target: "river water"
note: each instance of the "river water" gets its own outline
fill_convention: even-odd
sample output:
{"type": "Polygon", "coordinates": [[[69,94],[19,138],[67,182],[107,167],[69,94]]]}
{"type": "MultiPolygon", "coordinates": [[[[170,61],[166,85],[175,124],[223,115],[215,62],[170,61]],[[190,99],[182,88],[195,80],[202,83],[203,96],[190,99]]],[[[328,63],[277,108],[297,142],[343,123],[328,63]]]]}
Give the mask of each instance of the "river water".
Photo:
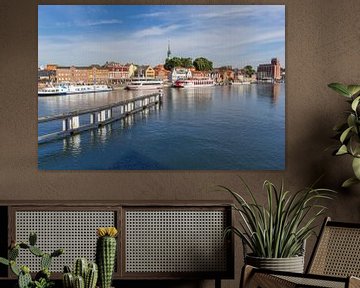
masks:
{"type": "MultiPolygon", "coordinates": [[[[186,89],[164,88],[163,102],[160,106],[94,130],[88,131],[68,138],[38,145],[38,168],[44,170],[163,170],[283,170],[285,166],[285,84],[252,84],[246,85],[203,87],[186,89]]],[[[38,115],[42,116],[100,106],[152,92],[146,91],[134,91],[116,90],[109,92],[76,95],[45,97],[38,97],[38,115]]],[[[39,125],[37,134],[41,135],[61,130],[61,121],[39,125]]]]}

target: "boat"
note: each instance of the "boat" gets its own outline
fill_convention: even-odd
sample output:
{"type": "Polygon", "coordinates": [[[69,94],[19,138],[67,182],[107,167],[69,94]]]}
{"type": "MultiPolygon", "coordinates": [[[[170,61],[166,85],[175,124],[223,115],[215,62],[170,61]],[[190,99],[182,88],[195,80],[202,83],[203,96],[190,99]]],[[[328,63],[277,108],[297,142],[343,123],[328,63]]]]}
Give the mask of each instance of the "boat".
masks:
{"type": "Polygon", "coordinates": [[[178,88],[186,88],[203,87],[214,86],[215,84],[214,80],[210,78],[204,77],[202,78],[194,78],[184,79],[180,79],[174,82],[173,87],[178,88]]]}
{"type": "Polygon", "coordinates": [[[125,89],[132,90],[143,90],[158,89],[162,89],[163,87],[163,81],[150,78],[134,78],[129,82],[128,82],[125,88],[125,89]]]}
{"type": "Polygon", "coordinates": [[[112,88],[106,85],[103,85],[95,84],[93,85],[70,85],[68,86],[68,90],[66,94],[74,94],[89,93],[102,92],[111,91],[112,89],[112,88]]]}
{"type": "Polygon", "coordinates": [[[52,85],[48,87],[38,90],[38,96],[52,96],[70,94],[94,93],[97,92],[111,91],[113,89],[112,88],[106,85],[100,85],[96,84],[92,85],[80,85],[64,84],[60,84],[55,86],[52,85]]]}
{"type": "Polygon", "coordinates": [[[230,83],[233,85],[248,85],[252,83],[249,81],[236,81],[236,80],[230,83]]]}
{"type": "Polygon", "coordinates": [[[50,96],[59,95],[63,95],[67,93],[68,89],[66,86],[62,85],[58,85],[56,86],[50,85],[50,86],[42,88],[43,89],[38,90],[38,96],[50,96]]]}

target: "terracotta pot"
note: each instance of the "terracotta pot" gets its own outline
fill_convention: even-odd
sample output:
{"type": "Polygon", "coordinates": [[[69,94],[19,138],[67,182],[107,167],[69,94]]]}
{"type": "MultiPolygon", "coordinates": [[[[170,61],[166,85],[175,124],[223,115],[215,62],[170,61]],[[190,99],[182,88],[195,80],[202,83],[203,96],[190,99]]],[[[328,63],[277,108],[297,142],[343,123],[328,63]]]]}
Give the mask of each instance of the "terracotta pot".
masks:
{"type": "Polygon", "coordinates": [[[294,272],[303,273],[304,271],[304,256],[298,256],[286,258],[269,258],[257,257],[249,255],[246,255],[245,259],[245,263],[252,266],[260,268],[273,270],[277,271],[281,271],[294,272]]]}

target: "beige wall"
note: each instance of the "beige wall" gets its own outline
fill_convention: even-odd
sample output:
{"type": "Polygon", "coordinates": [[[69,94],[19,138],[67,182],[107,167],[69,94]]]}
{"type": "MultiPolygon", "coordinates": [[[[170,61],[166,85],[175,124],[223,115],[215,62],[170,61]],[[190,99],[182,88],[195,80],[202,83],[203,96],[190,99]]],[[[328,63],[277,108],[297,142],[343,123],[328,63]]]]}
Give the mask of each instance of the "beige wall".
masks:
{"type": "MultiPolygon", "coordinates": [[[[341,181],[351,173],[350,163],[344,158],[334,158],[325,149],[331,144],[332,126],[341,119],[346,106],[342,98],[328,89],[326,84],[336,81],[350,83],[360,83],[360,22],[357,20],[360,14],[359,0],[316,0],[260,1],[242,0],[241,3],[262,4],[286,4],[286,170],[277,172],[255,171],[194,172],[188,171],[175,172],[79,171],[57,171],[46,172],[37,170],[37,99],[36,95],[37,47],[37,10],[36,1],[22,1],[20,6],[17,2],[0,1],[1,70],[6,71],[0,85],[0,125],[1,129],[0,154],[0,200],[50,199],[85,200],[95,199],[116,200],[207,200],[230,199],[226,195],[206,189],[211,184],[222,184],[232,187],[239,186],[238,175],[243,176],[251,186],[258,190],[258,196],[264,198],[261,187],[264,178],[279,183],[283,178],[290,189],[296,189],[309,184],[321,175],[325,174],[320,185],[339,190],[338,199],[333,202],[328,214],[338,220],[360,222],[360,185],[346,191],[339,188],[341,181]]],[[[226,281],[225,287],[238,287],[239,272],[236,281],[226,281]]],[[[176,3],[161,1],[133,1],[130,3],[176,3]]],[[[239,270],[241,265],[240,252],[235,252],[238,259],[236,269],[239,270]]],[[[204,4],[214,3],[214,1],[197,1],[204,4]]],[[[70,1],[52,1],[52,3],[65,3],[70,1]]],[[[100,3],[89,0],[85,3],[100,3]]],[[[240,3],[229,0],[225,3],[240,3]]],[[[182,4],[196,2],[182,1],[182,4]]]]}

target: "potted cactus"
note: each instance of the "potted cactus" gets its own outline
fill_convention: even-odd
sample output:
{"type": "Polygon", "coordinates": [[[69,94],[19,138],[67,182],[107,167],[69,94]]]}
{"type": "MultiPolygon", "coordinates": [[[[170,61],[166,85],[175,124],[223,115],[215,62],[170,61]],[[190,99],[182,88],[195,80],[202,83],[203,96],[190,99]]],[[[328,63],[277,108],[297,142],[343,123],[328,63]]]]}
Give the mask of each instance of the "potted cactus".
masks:
{"type": "Polygon", "coordinates": [[[117,229],[114,227],[101,227],[97,229],[97,237],[98,235],[96,250],[96,261],[98,266],[99,272],[99,288],[111,288],[112,277],[114,269],[115,262],[116,256],[116,245],[117,247],[116,237],[118,233],[117,229]]]}
{"type": "Polygon", "coordinates": [[[66,266],[64,267],[63,280],[63,288],[95,288],[97,283],[98,275],[98,268],[96,263],[89,262],[84,258],[78,258],[75,262],[73,271],[72,273],[70,267],[66,266]]]}
{"type": "Polygon", "coordinates": [[[51,274],[49,269],[53,258],[59,256],[63,254],[63,249],[58,249],[50,254],[44,252],[36,246],[37,239],[37,235],[34,233],[30,233],[29,239],[29,243],[20,242],[20,243],[13,242],[9,249],[8,255],[8,259],[0,257],[0,263],[10,266],[11,271],[18,277],[18,288],[48,288],[53,286],[54,284],[50,279],[51,274]],[[16,262],[20,249],[25,249],[37,257],[41,258],[40,263],[41,269],[35,276],[34,281],[31,276],[29,267],[25,265],[19,266],[16,262]]]}

